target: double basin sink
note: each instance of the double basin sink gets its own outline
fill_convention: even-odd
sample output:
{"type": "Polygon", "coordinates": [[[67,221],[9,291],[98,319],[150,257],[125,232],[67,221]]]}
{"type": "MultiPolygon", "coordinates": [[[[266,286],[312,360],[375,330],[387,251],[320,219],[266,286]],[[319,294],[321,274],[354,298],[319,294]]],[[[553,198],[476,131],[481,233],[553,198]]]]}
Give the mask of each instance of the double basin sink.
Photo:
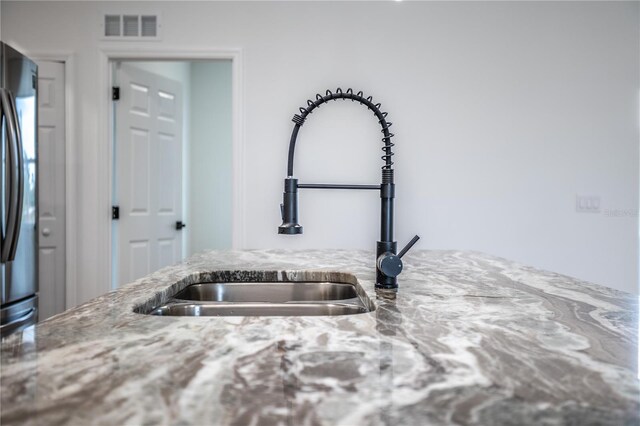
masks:
{"type": "Polygon", "coordinates": [[[151,310],[148,314],[162,316],[327,316],[361,314],[373,311],[375,307],[358,284],[326,281],[318,282],[304,281],[276,282],[244,281],[242,282],[207,282],[192,284],[181,290],[163,304],[151,310]]]}

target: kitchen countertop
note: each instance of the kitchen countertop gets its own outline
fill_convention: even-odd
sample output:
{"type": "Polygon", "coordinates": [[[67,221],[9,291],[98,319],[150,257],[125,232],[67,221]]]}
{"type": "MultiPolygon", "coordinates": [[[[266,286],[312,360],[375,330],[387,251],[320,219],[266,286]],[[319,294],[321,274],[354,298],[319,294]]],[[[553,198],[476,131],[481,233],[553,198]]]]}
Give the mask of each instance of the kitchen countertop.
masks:
{"type": "Polygon", "coordinates": [[[638,345],[638,297],[476,252],[414,250],[406,256],[397,299],[375,298],[373,252],[322,250],[301,251],[259,250],[251,251],[218,251],[200,254],[56,316],[1,342],[0,422],[4,425],[121,424],[347,425],[508,424],[638,424],[640,420],[640,392],[637,369],[638,345]],[[345,277],[352,272],[377,307],[368,314],[327,317],[159,317],[134,313],[160,303],[191,282],[218,277],[296,278],[345,277]]]}

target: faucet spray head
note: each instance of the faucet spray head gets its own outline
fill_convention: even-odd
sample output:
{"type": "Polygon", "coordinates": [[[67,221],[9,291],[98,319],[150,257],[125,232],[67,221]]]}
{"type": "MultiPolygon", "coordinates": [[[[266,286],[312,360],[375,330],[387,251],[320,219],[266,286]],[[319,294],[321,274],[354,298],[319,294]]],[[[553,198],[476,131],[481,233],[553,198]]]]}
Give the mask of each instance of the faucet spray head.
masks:
{"type": "Polygon", "coordinates": [[[284,181],[283,204],[280,205],[281,209],[281,214],[283,222],[278,228],[278,234],[293,235],[302,234],[303,228],[298,222],[298,207],[297,192],[298,188],[297,184],[298,180],[288,176],[284,181]]]}

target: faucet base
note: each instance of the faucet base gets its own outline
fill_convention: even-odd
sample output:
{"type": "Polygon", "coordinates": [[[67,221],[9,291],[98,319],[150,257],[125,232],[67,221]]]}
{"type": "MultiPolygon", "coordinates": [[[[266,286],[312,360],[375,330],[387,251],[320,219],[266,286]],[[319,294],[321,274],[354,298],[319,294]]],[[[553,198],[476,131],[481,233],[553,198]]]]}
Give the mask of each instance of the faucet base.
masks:
{"type": "Polygon", "coordinates": [[[393,277],[384,274],[381,270],[378,260],[385,254],[395,254],[397,250],[397,242],[393,241],[377,241],[376,260],[376,282],[375,287],[376,289],[397,290],[398,286],[397,279],[394,275],[393,277]]]}

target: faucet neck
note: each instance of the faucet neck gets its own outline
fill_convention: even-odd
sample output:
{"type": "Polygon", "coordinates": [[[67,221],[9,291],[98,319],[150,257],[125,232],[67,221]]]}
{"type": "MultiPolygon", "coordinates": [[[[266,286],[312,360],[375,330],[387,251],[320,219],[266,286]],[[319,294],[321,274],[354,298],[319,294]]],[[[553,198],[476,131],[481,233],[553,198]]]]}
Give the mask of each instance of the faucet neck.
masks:
{"type": "Polygon", "coordinates": [[[289,145],[288,158],[287,176],[294,177],[293,169],[295,149],[297,139],[299,131],[309,115],[317,108],[330,101],[340,99],[345,100],[349,99],[353,102],[357,102],[372,111],[380,124],[383,135],[382,141],[384,144],[382,148],[384,154],[381,157],[384,162],[382,170],[391,170],[393,165],[392,157],[393,155],[392,148],[394,145],[391,140],[394,135],[389,130],[393,123],[386,120],[388,113],[380,110],[381,103],[374,103],[371,95],[365,98],[362,91],[355,93],[349,88],[345,93],[339,88],[334,92],[326,90],[325,95],[316,94],[315,100],[307,99],[307,107],[299,107],[300,114],[295,114],[292,119],[295,124],[291,136],[289,145]]]}

